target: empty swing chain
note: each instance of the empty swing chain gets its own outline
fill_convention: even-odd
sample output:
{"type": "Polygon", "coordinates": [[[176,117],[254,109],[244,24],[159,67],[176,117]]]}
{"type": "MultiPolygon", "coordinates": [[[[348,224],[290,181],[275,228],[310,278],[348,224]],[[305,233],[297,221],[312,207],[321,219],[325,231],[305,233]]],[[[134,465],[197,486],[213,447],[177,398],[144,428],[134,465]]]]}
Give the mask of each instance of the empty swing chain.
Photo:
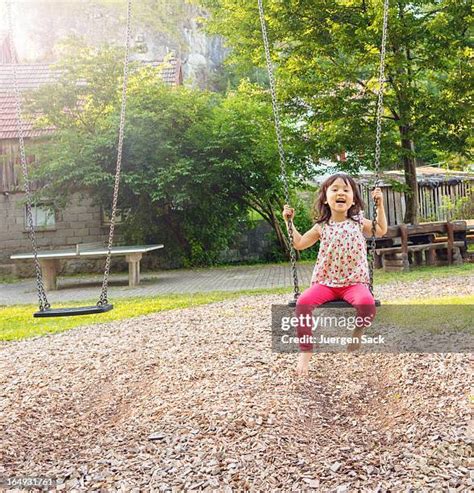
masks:
{"type": "MultiPolygon", "coordinates": [[[[286,169],[286,160],[283,143],[281,130],[279,108],[276,93],[276,86],[271,58],[266,25],[262,0],[258,0],[259,15],[264,45],[265,55],[268,75],[269,79],[274,121],[280,163],[281,175],[283,179],[285,198],[286,204],[290,203],[288,179],[286,169]]],[[[290,240],[290,256],[294,290],[294,300],[296,301],[300,294],[296,264],[296,252],[294,246],[293,222],[290,218],[288,221],[288,233],[290,240]]]]}
{"type": "Polygon", "coordinates": [[[103,281],[100,297],[97,305],[102,306],[108,304],[108,293],[107,295],[111,260],[111,251],[113,244],[117,208],[119,191],[121,170],[123,145],[125,125],[126,103],[129,70],[128,69],[130,46],[131,30],[132,0],[128,0],[127,9],[126,42],[125,49],[121,107],[116,167],[110,224],[107,255],[105,265],[103,281]]]}
{"type": "Polygon", "coordinates": [[[11,59],[13,79],[16,123],[19,141],[20,160],[24,184],[24,190],[26,194],[26,212],[27,228],[33,251],[39,306],[40,311],[48,310],[50,307],[44,285],[41,268],[38,257],[38,250],[35,232],[32,210],[32,200],[30,182],[26,159],[26,155],[24,138],[21,97],[18,81],[17,66],[18,61],[15,52],[13,42],[13,29],[11,0],[7,0],[6,4],[7,8],[8,30],[8,42],[11,59]]]}
{"type": "MultiPolygon", "coordinates": [[[[375,153],[374,159],[375,181],[375,187],[379,186],[380,178],[381,137],[382,127],[383,104],[385,77],[385,61],[388,18],[389,0],[384,0],[383,15],[382,35],[380,59],[378,83],[378,91],[376,121],[376,130],[375,153]]],[[[375,259],[376,240],[375,239],[377,220],[377,205],[374,200],[373,205],[372,234],[369,244],[369,248],[371,253],[371,259],[369,271],[370,277],[370,290],[373,295],[373,275],[375,259]]]]}

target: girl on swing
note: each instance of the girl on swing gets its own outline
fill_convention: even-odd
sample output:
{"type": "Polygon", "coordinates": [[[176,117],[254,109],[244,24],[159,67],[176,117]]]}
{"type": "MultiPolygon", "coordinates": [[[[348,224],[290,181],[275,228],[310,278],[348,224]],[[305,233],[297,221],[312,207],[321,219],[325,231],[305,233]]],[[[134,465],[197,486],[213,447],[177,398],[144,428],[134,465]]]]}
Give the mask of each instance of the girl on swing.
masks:
{"type": "MultiPolygon", "coordinates": [[[[311,280],[311,286],[302,293],[298,299],[296,309],[296,315],[310,315],[298,320],[310,320],[314,307],[335,300],[345,300],[356,308],[358,317],[373,319],[375,315],[375,301],[369,289],[369,270],[366,252],[366,241],[363,235],[372,236],[372,221],[363,217],[363,203],[355,179],[344,173],[336,173],[325,180],[322,185],[315,206],[317,218],[315,225],[302,236],[293,225],[294,249],[303,250],[310,247],[320,240],[320,246],[317,260],[311,280]]],[[[377,207],[377,220],[375,236],[383,236],[388,230],[381,189],[377,188],[371,193],[377,207]]],[[[297,373],[300,377],[308,375],[309,362],[312,356],[312,344],[301,342],[297,373]]],[[[311,336],[312,324],[302,324],[297,327],[297,337],[311,336]]],[[[359,343],[352,344],[347,350],[358,349],[364,326],[355,329],[352,335],[359,343]]],[[[294,210],[285,204],[283,214],[287,227],[289,220],[294,218],[294,210]]]]}

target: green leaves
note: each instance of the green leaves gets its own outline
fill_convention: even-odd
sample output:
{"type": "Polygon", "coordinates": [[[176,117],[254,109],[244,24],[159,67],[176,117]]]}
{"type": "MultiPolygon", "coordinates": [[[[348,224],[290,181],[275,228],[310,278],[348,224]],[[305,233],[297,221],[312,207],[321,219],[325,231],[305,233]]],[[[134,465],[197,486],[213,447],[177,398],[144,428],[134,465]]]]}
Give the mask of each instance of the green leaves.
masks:
{"type": "MultiPolygon", "coordinates": [[[[383,2],[378,0],[303,0],[284,2],[277,0],[266,0],[264,4],[273,58],[277,72],[278,92],[287,114],[304,124],[302,131],[308,138],[308,147],[315,158],[331,158],[345,148],[348,152],[348,168],[372,165],[375,128],[376,81],[380,49],[383,2]]],[[[383,159],[385,167],[397,167],[402,159],[400,126],[405,126],[415,144],[418,158],[428,161],[447,152],[469,154],[468,120],[472,103],[472,70],[467,69],[471,54],[468,28],[472,15],[469,2],[452,0],[402,0],[390,3],[386,70],[384,134],[383,139],[383,159]]],[[[212,13],[207,29],[224,36],[232,50],[228,63],[247,68],[249,61],[264,67],[263,49],[256,11],[256,2],[242,2],[238,0],[200,0],[212,13]]]]}
{"type": "MultiPolygon", "coordinates": [[[[218,261],[220,253],[230,244],[246,219],[249,207],[255,209],[276,229],[281,228],[272,211],[280,211],[283,193],[270,99],[266,91],[259,86],[243,81],[238,88],[224,95],[180,87],[169,87],[162,83],[159,68],[135,67],[130,74],[119,207],[129,212],[121,229],[123,241],[165,243],[169,262],[178,265],[210,264],[218,261]]],[[[120,109],[120,76],[118,72],[120,54],[107,48],[94,54],[88,47],[79,48],[74,41],[76,61],[72,68],[72,55],[67,53],[60,65],[64,68],[64,76],[57,84],[43,89],[35,98],[36,109],[42,112],[46,121],[54,121],[57,130],[50,140],[39,147],[41,165],[36,174],[49,183],[44,192],[61,208],[78,189],[86,189],[108,210],[110,206],[116,161],[116,151],[120,109]],[[77,77],[82,81],[78,95],[77,77]]],[[[294,126],[284,123],[290,182],[297,183],[306,172],[305,150],[294,126]]]]}

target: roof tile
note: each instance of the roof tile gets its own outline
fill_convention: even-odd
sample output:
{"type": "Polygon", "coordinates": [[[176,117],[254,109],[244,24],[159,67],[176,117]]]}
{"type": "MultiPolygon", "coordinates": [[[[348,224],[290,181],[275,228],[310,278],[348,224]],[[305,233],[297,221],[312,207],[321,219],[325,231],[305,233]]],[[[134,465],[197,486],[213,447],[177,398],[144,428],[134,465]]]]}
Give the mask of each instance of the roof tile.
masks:
{"type": "MultiPolygon", "coordinates": [[[[13,85],[13,64],[0,64],[0,140],[18,138],[16,108],[13,85]]],[[[41,63],[23,64],[16,65],[18,86],[22,93],[28,92],[39,88],[44,85],[52,83],[59,78],[60,71],[51,67],[49,64],[41,63]]],[[[174,58],[166,61],[159,60],[143,62],[154,67],[162,66],[161,75],[164,82],[170,85],[178,85],[182,84],[182,70],[180,61],[174,58]]],[[[32,122],[25,121],[23,124],[23,134],[25,138],[37,137],[47,135],[52,133],[54,129],[34,129],[32,122]]]]}

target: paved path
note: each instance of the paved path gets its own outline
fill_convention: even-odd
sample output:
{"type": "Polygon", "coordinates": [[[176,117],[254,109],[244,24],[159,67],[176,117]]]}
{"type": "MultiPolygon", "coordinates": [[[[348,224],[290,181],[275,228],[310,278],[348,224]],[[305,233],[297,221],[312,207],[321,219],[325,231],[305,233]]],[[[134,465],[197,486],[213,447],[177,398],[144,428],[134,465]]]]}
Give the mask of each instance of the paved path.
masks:
{"type": "MultiPolygon", "coordinates": [[[[292,291],[292,278],[289,265],[279,264],[200,269],[193,269],[171,270],[148,273],[142,273],[142,281],[139,287],[128,287],[128,278],[126,274],[113,275],[109,284],[109,291],[110,299],[129,297],[149,297],[166,294],[178,293],[191,293],[215,291],[236,291],[263,288],[288,287],[290,295],[292,291]]],[[[93,300],[99,296],[102,278],[98,275],[92,275],[86,278],[68,277],[58,277],[58,291],[48,292],[48,298],[52,303],[67,301],[93,300]]],[[[7,305],[33,303],[37,302],[36,288],[33,279],[17,283],[0,285],[0,305],[7,305]]],[[[312,264],[300,264],[298,268],[301,287],[306,288],[309,284],[313,266],[312,264]]]]}

